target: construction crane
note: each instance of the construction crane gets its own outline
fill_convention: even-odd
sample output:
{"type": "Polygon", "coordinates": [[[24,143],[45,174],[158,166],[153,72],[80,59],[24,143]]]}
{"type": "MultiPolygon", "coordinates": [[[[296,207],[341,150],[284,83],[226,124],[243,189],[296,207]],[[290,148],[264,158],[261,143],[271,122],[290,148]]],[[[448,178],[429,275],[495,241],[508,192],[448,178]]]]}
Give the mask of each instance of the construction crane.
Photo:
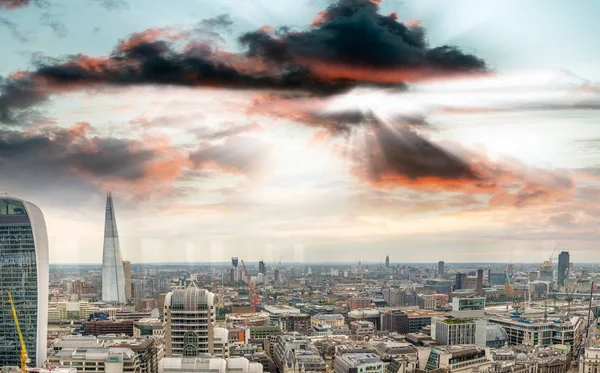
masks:
{"type": "Polygon", "coordinates": [[[254,289],[255,291],[254,286],[250,280],[250,277],[247,271],[247,269],[243,260],[241,260],[245,276],[247,280],[249,292],[252,299],[253,307],[253,312],[256,313],[256,309],[259,302],[258,296],[256,295],[254,289]]]}
{"type": "Polygon", "coordinates": [[[19,323],[11,292],[9,290],[8,295],[8,301],[11,307],[12,313],[16,328],[19,338],[21,347],[20,356],[20,365],[22,373],[27,373],[27,364],[29,360],[24,340],[19,323]]]}

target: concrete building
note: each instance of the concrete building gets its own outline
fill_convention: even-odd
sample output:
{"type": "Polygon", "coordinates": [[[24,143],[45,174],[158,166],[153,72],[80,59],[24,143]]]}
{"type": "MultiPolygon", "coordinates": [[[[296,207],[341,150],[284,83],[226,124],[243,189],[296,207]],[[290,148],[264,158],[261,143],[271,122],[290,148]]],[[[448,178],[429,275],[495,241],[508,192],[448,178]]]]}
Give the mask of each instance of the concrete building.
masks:
{"type": "Polygon", "coordinates": [[[550,261],[544,261],[539,267],[539,279],[540,281],[544,281],[552,283],[554,280],[554,270],[553,263],[550,261]]]}
{"type": "Polygon", "coordinates": [[[344,353],[336,356],[334,362],[334,373],[384,373],[384,363],[378,355],[374,353],[344,353]]]}
{"type": "Polygon", "coordinates": [[[306,337],[298,335],[281,335],[276,337],[272,355],[275,363],[280,373],[316,372],[326,372],[326,364],[319,352],[306,337]]]}
{"type": "Polygon", "coordinates": [[[350,329],[351,337],[356,340],[364,340],[373,336],[375,330],[374,323],[367,321],[351,321],[350,324],[350,329]]]}
{"type": "Polygon", "coordinates": [[[23,336],[32,366],[41,366],[46,359],[46,350],[48,322],[49,262],[48,236],[44,216],[37,206],[29,202],[6,196],[1,196],[0,202],[0,366],[19,366],[21,349],[7,294],[10,290],[19,320],[23,336]]]}
{"type": "Polygon", "coordinates": [[[125,290],[126,290],[125,277],[121,252],[114,208],[110,191],[107,196],[105,216],[104,241],[103,251],[102,274],[102,300],[108,303],[125,304],[127,300],[125,290]]]}
{"type": "Polygon", "coordinates": [[[200,289],[193,283],[185,289],[179,289],[168,293],[165,299],[165,334],[166,356],[196,357],[206,353],[213,354],[214,350],[213,338],[215,315],[214,294],[204,289],[200,289]]]}
{"type": "Polygon", "coordinates": [[[488,318],[490,323],[497,324],[503,327],[508,336],[508,345],[515,345],[527,344],[535,346],[566,345],[570,345],[573,351],[577,351],[581,344],[582,335],[585,331],[585,324],[584,319],[578,316],[574,316],[567,320],[557,319],[544,321],[543,319],[514,319],[495,315],[488,318]]]}
{"type": "Polygon", "coordinates": [[[485,297],[472,298],[468,298],[454,297],[452,300],[452,316],[456,318],[483,318],[485,313],[485,297]]]}
{"type": "Polygon", "coordinates": [[[481,346],[486,346],[486,331],[487,321],[482,319],[474,320],[448,318],[436,319],[435,323],[432,327],[432,337],[442,345],[460,345],[475,344],[481,346]]]}
{"type": "Polygon", "coordinates": [[[345,323],[345,319],[343,315],[339,314],[316,314],[311,317],[311,326],[324,325],[329,325],[333,328],[338,327],[342,327],[345,323]]]}
{"type": "Polygon", "coordinates": [[[423,295],[419,295],[417,299],[417,303],[420,309],[429,310],[434,310],[436,307],[436,299],[434,295],[429,295],[421,294],[423,295]]]}
{"type": "Polygon", "coordinates": [[[283,332],[297,332],[303,334],[308,334],[311,329],[311,316],[307,314],[297,313],[284,314],[280,316],[280,325],[283,332]]]}
{"type": "Polygon", "coordinates": [[[185,358],[177,357],[171,357],[169,358],[164,358],[159,365],[159,373],[192,373],[196,372],[201,373],[263,373],[263,366],[257,362],[252,362],[245,358],[239,357],[225,359],[218,357],[185,358]]]}
{"type": "Polygon", "coordinates": [[[77,369],[77,372],[112,373],[116,373],[120,372],[127,373],[142,373],[140,358],[134,351],[129,348],[112,347],[110,348],[76,348],[78,349],[65,348],[52,354],[48,360],[48,365],[52,367],[67,368],[72,368],[77,369]]]}
{"type": "Polygon", "coordinates": [[[381,312],[376,309],[360,309],[358,310],[350,311],[348,314],[348,322],[357,321],[368,321],[373,323],[375,327],[375,330],[380,330],[381,326],[381,312]]]}
{"type": "Polygon", "coordinates": [[[269,313],[271,325],[280,325],[280,319],[281,315],[288,314],[301,314],[300,309],[294,307],[283,305],[267,305],[262,308],[265,312],[269,313]]]}
{"type": "Polygon", "coordinates": [[[486,373],[491,370],[493,363],[489,348],[474,346],[439,346],[431,349],[429,356],[425,359],[421,359],[426,363],[423,369],[427,371],[431,371],[439,369],[444,369],[449,373],[486,373]]]}
{"type": "Polygon", "coordinates": [[[133,337],[139,338],[142,337],[151,337],[160,338],[164,339],[165,323],[158,318],[144,318],[134,322],[133,329],[133,337]]]}
{"type": "Polygon", "coordinates": [[[597,347],[591,347],[585,348],[584,352],[580,358],[579,365],[579,373],[596,373],[600,372],[600,347],[596,346],[597,347]]]}

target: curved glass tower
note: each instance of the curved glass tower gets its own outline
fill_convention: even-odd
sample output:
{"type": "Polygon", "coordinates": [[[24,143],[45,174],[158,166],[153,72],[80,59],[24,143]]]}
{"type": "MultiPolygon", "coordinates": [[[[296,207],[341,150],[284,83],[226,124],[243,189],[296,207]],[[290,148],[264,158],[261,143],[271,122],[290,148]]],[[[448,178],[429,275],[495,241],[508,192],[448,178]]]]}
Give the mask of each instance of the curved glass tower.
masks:
{"type": "Polygon", "coordinates": [[[105,220],[102,272],[102,301],[117,304],[126,304],[125,281],[125,277],[123,263],[121,254],[118,234],[112,197],[109,191],[107,196],[105,220]]]}
{"type": "Polygon", "coordinates": [[[5,196],[0,196],[0,366],[20,366],[20,343],[6,292],[11,292],[30,361],[30,366],[41,366],[46,361],[48,309],[49,266],[47,230],[44,217],[40,209],[32,203],[5,196]]]}

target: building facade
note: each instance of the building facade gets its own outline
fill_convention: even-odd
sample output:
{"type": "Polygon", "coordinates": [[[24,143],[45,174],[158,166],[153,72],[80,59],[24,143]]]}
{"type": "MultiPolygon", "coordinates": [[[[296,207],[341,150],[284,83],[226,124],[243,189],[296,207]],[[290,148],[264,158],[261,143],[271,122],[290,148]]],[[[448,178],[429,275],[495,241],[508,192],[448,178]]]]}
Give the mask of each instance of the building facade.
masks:
{"type": "Polygon", "coordinates": [[[8,298],[8,290],[11,293],[31,363],[35,366],[41,366],[46,359],[46,346],[48,314],[49,263],[48,238],[44,216],[39,208],[32,203],[9,197],[0,197],[0,366],[18,366],[20,362],[20,344],[8,298]]]}
{"type": "Polygon", "coordinates": [[[569,252],[564,251],[559,254],[558,259],[558,272],[557,279],[558,283],[561,287],[565,285],[565,279],[567,278],[569,270],[570,256],[569,252]]]}
{"type": "Polygon", "coordinates": [[[115,214],[112,197],[109,191],[107,197],[105,217],[104,240],[102,270],[102,300],[107,303],[126,304],[126,292],[125,277],[117,227],[115,214]]]}
{"type": "Polygon", "coordinates": [[[201,354],[214,353],[214,330],[215,315],[214,294],[204,289],[200,289],[192,283],[188,288],[175,290],[167,294],[165,301],[165,309],[164,313],[165,323],[165,338],[166,356],[172,356],[195,357],[201,354]]]}

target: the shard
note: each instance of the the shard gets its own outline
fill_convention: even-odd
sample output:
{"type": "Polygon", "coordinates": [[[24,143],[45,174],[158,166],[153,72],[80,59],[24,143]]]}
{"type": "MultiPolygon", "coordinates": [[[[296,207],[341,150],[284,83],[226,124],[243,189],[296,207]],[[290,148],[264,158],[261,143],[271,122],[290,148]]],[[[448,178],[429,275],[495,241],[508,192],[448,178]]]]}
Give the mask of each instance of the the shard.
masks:
{"type": "Polygon", "coordinates": [[[107,196],[105,222],[102,271],[102,301],[115,304],[126,304],[125,279],[124,270],[120,246],[112,197],[109,191],[107,196]]]}

